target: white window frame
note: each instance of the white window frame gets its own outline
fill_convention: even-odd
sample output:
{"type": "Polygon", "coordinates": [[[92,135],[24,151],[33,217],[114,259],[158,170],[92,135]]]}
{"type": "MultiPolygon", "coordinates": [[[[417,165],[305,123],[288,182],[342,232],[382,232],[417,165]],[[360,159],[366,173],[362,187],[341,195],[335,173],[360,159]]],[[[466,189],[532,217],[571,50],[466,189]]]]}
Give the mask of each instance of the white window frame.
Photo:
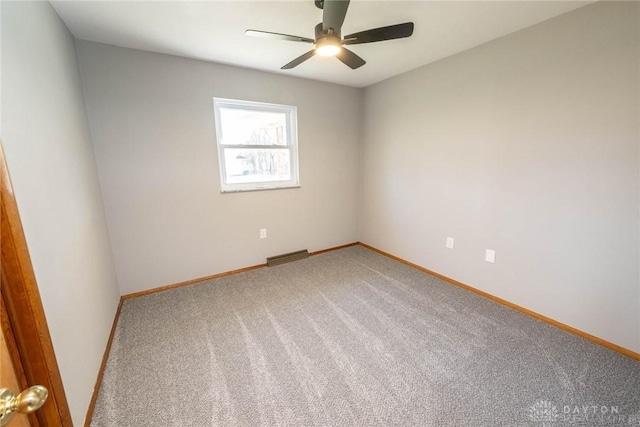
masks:
{"type": "Polygon", "coordinates": [[[221,193],[268,190],[287,188],[300,188],[298,165],[297,111],[295,106],[249,101],[213,97],[213,102],[219,165],[221,189],[221,193]],[[221,122],[220,108],[235,108],[240,109],[282,113],[286,114],[287,140],[287,145],[248,145],[224,144],[221,122]],[[289,149],[290,155],[291,179],[286,181],[267,181],[240,183],[226,183],[226,170],[224,148],[259,149],[289,149]]]}

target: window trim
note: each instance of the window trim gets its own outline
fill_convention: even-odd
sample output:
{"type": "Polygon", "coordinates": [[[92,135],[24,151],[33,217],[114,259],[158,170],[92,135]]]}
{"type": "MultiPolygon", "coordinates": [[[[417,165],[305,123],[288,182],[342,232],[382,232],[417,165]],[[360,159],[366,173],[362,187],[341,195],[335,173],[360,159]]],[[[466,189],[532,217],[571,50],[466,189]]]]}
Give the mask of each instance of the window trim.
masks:
{"type": "Polygon", "coordinates": [[[293,188],[300,188],[298,153],[297,116],[297,107],[288,105],[213,97],[216,140],[220,178],[221,193],[228,193],[293,188]],[[287,145],[250,145],[222,144],[222,129],[220,113],[220,108],[230,108],[280,113],[284,113],[286,118],[287,140],[287,145]],[[289,149],[290,155],[291,179],[286,181],[266,181],[242,183],[226,183],[226,164],[224,154],[224,148],[267,149],[289,149]]]}

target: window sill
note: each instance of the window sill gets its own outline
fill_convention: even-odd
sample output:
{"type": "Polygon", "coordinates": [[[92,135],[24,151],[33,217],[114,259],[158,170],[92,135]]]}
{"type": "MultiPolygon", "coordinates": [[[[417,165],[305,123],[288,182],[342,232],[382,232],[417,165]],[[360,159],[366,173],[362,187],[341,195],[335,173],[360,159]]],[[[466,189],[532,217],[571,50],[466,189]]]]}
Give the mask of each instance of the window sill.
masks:
{"type": "Polygon", "coordinates": [[[301,188],[301,185],[289,185],[287,186],[268,186],[256,188],[237,189],[227,190],[221,190],[220,193],[223,194],[241,193],[250,192],[262,191],[279,190],[283,190],[301,188]]]}

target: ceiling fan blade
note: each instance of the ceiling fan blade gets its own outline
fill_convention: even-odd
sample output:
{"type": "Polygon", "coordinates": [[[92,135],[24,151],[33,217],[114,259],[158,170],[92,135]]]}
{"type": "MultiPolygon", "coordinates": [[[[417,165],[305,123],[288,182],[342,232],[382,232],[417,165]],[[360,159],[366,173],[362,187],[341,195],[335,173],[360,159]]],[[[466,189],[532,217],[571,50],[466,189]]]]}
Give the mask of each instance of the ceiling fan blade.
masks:
{"type": "Polygon", "coordinates": [[[316,53],[315,49],[313,49],[300,56],[282,67],[280,68],[283,69],[291,69],[297,66],[308,59],[315,55],[316,53]]]}
{"type": "Polygon", "coordinates": [[[326,31],[330,28],[332,28],[337,32],[339,32],[345,19],[350,0],[324,0],[323,13],[323,30],[326,31]]]}
{"type": "Polygon", "coordinates": [[[366,63],[363,59],[356,54],[349,50],[343,47],[337,55],[336,53],[336,58],[351,68],[356,69],[360,67],[366,63]]]}
{"type": "Polygon", "coordinates": [[[414,27],[414,22],[409,22],[405,23],[372,29],[348,35],[344,37],[343,45],[349,45],[367,43],[410,37],[413,33],[414,27]]]}
{"type": "Polygon", "coordinates": [[[313,39],[297,36],[278,33],[255,30],[250,29],[245,31],[245,35],[255,37],[275,39],[290,41],[310,43],[316,42],[313,39]]]}

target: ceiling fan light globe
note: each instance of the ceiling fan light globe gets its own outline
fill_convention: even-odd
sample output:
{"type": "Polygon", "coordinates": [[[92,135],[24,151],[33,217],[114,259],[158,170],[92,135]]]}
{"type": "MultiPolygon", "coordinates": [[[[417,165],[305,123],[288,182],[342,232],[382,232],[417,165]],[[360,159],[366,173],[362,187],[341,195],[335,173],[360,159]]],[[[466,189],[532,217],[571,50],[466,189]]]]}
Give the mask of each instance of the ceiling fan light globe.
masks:
{"type": "Polygon", "coordinates": [[[332,44],[325,44],[316,47],[316,53],[321,56],[334,56],[338,54],[341,50],[341,46],[332,44]]]}

